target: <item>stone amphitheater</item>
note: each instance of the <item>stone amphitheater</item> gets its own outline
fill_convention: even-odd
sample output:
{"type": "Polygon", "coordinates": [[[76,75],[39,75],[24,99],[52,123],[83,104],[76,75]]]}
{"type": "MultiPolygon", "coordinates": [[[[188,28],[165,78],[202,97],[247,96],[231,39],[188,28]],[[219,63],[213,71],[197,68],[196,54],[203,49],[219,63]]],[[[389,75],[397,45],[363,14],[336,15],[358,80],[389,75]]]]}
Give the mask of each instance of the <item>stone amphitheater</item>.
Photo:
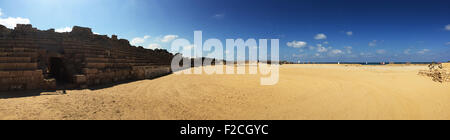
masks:
{"type": "Polygon", "coordinates": [[[90,28],[74,26],[71,32],[61,33],[57,33],[54,29],[44,30],[39,30],[28,24],[19,24],[13,29],[9,29],[0,24],[0,91],[31,90],[48,90],[64,88],[85,88],[93,86],[128,80],[137,80],[151,78],[171,73],[170,65],[173,55],[165,50],[156,49],[156,50],[147,49],[130,45],[129,41],[124,39],[119,39],[113,34],[111,38],[105,35],[99,35],[93,34],[90,28]]]}

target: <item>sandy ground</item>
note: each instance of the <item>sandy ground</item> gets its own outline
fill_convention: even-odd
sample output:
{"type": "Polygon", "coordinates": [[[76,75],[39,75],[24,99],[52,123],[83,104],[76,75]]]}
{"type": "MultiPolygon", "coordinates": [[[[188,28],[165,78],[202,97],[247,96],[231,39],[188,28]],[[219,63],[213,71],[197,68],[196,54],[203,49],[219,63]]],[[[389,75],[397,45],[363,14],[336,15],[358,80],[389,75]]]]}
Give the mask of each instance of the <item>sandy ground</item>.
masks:
{"type": "Polygon", "coordinates": [[[280,79],[278,84],[274,86],[263,86],[259,85],[261,75],[171,75],[151,80],[138,81],[95,90],[72,90],[63,95],[52,93],[43,93],[39,96],[0,99],[0,119],[165,119],[227,119],[251,119],[345,119],[450,119],[450,83],[441,83],[433,82],[430,78],[418,75],[418,71],[427,68],[423,66],[355,66],[333,65],[283,65],[280,70],[280,79]]]}

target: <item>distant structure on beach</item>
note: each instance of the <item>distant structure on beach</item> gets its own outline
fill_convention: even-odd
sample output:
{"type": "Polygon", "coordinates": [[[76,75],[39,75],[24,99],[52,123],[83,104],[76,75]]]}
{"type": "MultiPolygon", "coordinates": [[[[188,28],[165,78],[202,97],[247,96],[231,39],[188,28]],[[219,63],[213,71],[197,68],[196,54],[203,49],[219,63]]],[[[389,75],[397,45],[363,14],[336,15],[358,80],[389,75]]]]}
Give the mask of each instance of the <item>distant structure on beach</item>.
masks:
{"type": "Polygon", "coordinates": [[[61,33],[57,33],[54,29],[46,30],[39,30],[28,24],[19,24],[13,29],[9,29],[0,24],[0,91],[22,90],[45,89],[56,89],[57,87],[74,88],[80,87],[84,88],[89,86],[103,84],[132,79],[143,79],[163,75],[171,72],[170,65],[173,55],[165,50],[158,49],[154,50],[147,49],[130,45],[128,40],[122,39],[118,39],[115,34],[110,38],[105,35],[99,35],[93,34],[90,28],[74,26],[71,32],[61,33]]]}

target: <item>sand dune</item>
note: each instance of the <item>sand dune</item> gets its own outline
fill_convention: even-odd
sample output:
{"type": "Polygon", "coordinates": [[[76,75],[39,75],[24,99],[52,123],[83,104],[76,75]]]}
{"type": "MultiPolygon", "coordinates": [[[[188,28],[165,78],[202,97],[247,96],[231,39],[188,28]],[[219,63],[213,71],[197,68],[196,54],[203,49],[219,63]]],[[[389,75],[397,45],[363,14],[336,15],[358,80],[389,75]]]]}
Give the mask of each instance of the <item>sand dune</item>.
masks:
{"type": "Polygon", "coordinates": [[[46,95],[28,97],[0,99],[0,119],[228,119],[264,119],[403,119],[450,119],[450,83],[442,83],[434,82],[428,77],[421,76],[417,74],[419,70],[427,69],[427,67],[418,65],[410,66],[401,65],[391,66],[324,65],[323,65],[283,65],[280,69],[280,79],[278,84],[274,86],[259,86],[260,75],[171,75],[151,80],[138,81],[114,86],[109,88],[94,90],[69,90],[66,95],[52,95],[55,93],[41,93],[46,95]]]}

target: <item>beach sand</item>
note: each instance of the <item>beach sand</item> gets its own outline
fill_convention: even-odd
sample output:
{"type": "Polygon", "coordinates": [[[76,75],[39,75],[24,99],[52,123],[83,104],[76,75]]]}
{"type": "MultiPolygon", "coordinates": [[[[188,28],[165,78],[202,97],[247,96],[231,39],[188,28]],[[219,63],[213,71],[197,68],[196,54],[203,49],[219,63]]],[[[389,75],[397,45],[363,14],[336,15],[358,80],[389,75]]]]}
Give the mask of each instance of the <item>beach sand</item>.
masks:
{"type": "Polygon", "coordinates": [[[69,90],[64,96],[53,92],[45,92],[38,96],[11,98],[0,98],[0,119],[145,119],[186,119],[190,120],[194,119],[207,120],[213,119],[238,120],[273,119],[277,120],[292,119],[428,119],[450,119],[450,83],[444,83],[434,82],[428,77],[418,75],[419,70],[427,69],[426,65],[414,65],[410,66],[402,65],[372,66],[350,65],[282,65],[280,69],[280,76],[279,83],[273,86],[260,86],[261,75],[170,75],[155,79],[132,82],[101,89],[69,90]]]}

